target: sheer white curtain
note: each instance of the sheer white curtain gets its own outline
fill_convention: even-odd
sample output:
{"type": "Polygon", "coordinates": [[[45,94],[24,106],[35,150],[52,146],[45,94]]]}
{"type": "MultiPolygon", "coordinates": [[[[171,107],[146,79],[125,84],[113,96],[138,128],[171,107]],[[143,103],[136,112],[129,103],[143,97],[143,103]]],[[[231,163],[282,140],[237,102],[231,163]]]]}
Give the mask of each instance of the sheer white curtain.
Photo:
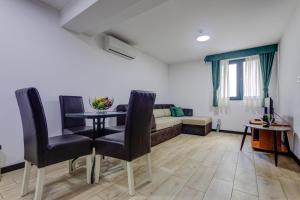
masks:
{"type": "Polygon", "coordinates": [[[229,60],[222,60],[220,64],[220,79],[219,96],[219,108],[225,108],[229,106],[230,97],[230,93],[229,74],[229,60]]]}
{"type": "Polygon", "coordinates": [[[260,108],[262,105],[262,78],[260,64],[259,56],[257,55],[255,56],[246,57],[243,71],[243,75],[244,87],[243,85],[244,93],[244,102],[247,108],[252,109],[260,108]]]}

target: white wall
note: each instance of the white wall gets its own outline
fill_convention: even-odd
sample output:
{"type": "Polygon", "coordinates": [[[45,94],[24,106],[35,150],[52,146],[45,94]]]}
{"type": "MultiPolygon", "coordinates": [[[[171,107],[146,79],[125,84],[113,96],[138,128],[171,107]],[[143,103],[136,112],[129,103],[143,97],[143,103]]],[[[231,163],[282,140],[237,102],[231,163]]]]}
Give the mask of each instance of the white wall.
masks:
{"type": "Polygon", "coordinates": [[[33,2],[26,0],[6,0],[0,2],[0,89],[1,93],[0,104],[0,143],[3,147],[4,165],[9,165],[23,161],[23,138],[20,117],[14,93],[15,89],[32,86],[38,87],[45,109],[50,135],[60,134],[60,113],[58,99],[58,95],[82,95],[87,103],[88,97],[98,95],[111,96],[115,98],[115,105],[128,102],[130,89],[138,89],[151,90],[157,93],[157,103],[168,103],[168,66],[140,52],[135,60],[129,61],[91,46],[76,36],[59,27],[59,13],[41,3],[33,2]]]}
{"type": "Polygon", "coordinates": [[[300,38],[299,40],[300,32],[300,4],[297,10],[290,23],[285,33],[280,42],[280,49],[279,80],[279,100],[280,112],[282,116],[292,124],[296,133],[292,142],[293,148],[294,153],[300,158],[300,85],[297,81],[297,76],[300,76],[300,38]]]}
{"type": "MultiPolygon", "coordinates": [[[[230,109],[228,112],[219,114],[215,112],[211,105],[212,105],[212,88],[211,67],[211,63],[204,63],[203,58],[202,60],[178,64],[169,66],[169,90],[171,102],[179,106],[187,108],[194,108],[194,115],[207,116],[211,116],[213,119],[213,128],[216,128],[216,121],[221,118],[221,129],[235,131],[243,131],[243,124],[252,118],[260,116],[260,114],[246,110],[242,101],[230,101],[230,109]]],[[[277,100],[277,74],[276,61],[275,59],[270,87],[270,96],[277,100]]]]}

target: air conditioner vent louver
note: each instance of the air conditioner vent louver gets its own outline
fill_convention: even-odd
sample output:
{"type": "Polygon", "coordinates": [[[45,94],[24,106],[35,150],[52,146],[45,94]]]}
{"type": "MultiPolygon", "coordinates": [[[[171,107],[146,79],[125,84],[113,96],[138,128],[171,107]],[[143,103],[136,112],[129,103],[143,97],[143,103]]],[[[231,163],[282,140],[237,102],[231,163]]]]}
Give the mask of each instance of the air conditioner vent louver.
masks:
{"type": "Polygon", "coordinates": [[[136,52],[134,48],[126,43],[114,37],[109,35],[105,35],[104,38],[104,50],[105,50],[113,54],[120,56],[129,60],[135,59],[136,57],[136,52]]]}

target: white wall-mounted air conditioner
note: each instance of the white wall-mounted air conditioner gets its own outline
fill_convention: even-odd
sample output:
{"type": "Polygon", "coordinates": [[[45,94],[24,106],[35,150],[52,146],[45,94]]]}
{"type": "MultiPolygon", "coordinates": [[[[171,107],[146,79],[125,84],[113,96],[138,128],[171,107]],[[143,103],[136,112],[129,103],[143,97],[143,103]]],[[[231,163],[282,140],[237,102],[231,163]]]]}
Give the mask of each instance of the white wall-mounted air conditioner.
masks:
{"type": "Polygon", "coordinates": [[[105,50],[113,54],[120,56],[129,60],[135,59],[136,57],[136,51],[133,47],[126,43],[114,37],[109,35],[105,35],[104,38],[104,44],[103,46],[104,50],[105,50]]]}

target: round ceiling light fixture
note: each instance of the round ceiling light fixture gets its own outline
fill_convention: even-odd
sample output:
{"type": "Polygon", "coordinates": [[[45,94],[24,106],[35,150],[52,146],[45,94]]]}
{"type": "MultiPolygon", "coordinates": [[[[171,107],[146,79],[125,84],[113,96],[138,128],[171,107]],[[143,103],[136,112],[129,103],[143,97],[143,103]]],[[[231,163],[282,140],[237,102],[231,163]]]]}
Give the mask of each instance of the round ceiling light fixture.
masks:
{"type": "Polygon", "coordinates": [[[209,40],[210,38],[211,37],[207,34],[202,34],[200,35],[195,39],[199,42],[205,42],[209,40]]]}

